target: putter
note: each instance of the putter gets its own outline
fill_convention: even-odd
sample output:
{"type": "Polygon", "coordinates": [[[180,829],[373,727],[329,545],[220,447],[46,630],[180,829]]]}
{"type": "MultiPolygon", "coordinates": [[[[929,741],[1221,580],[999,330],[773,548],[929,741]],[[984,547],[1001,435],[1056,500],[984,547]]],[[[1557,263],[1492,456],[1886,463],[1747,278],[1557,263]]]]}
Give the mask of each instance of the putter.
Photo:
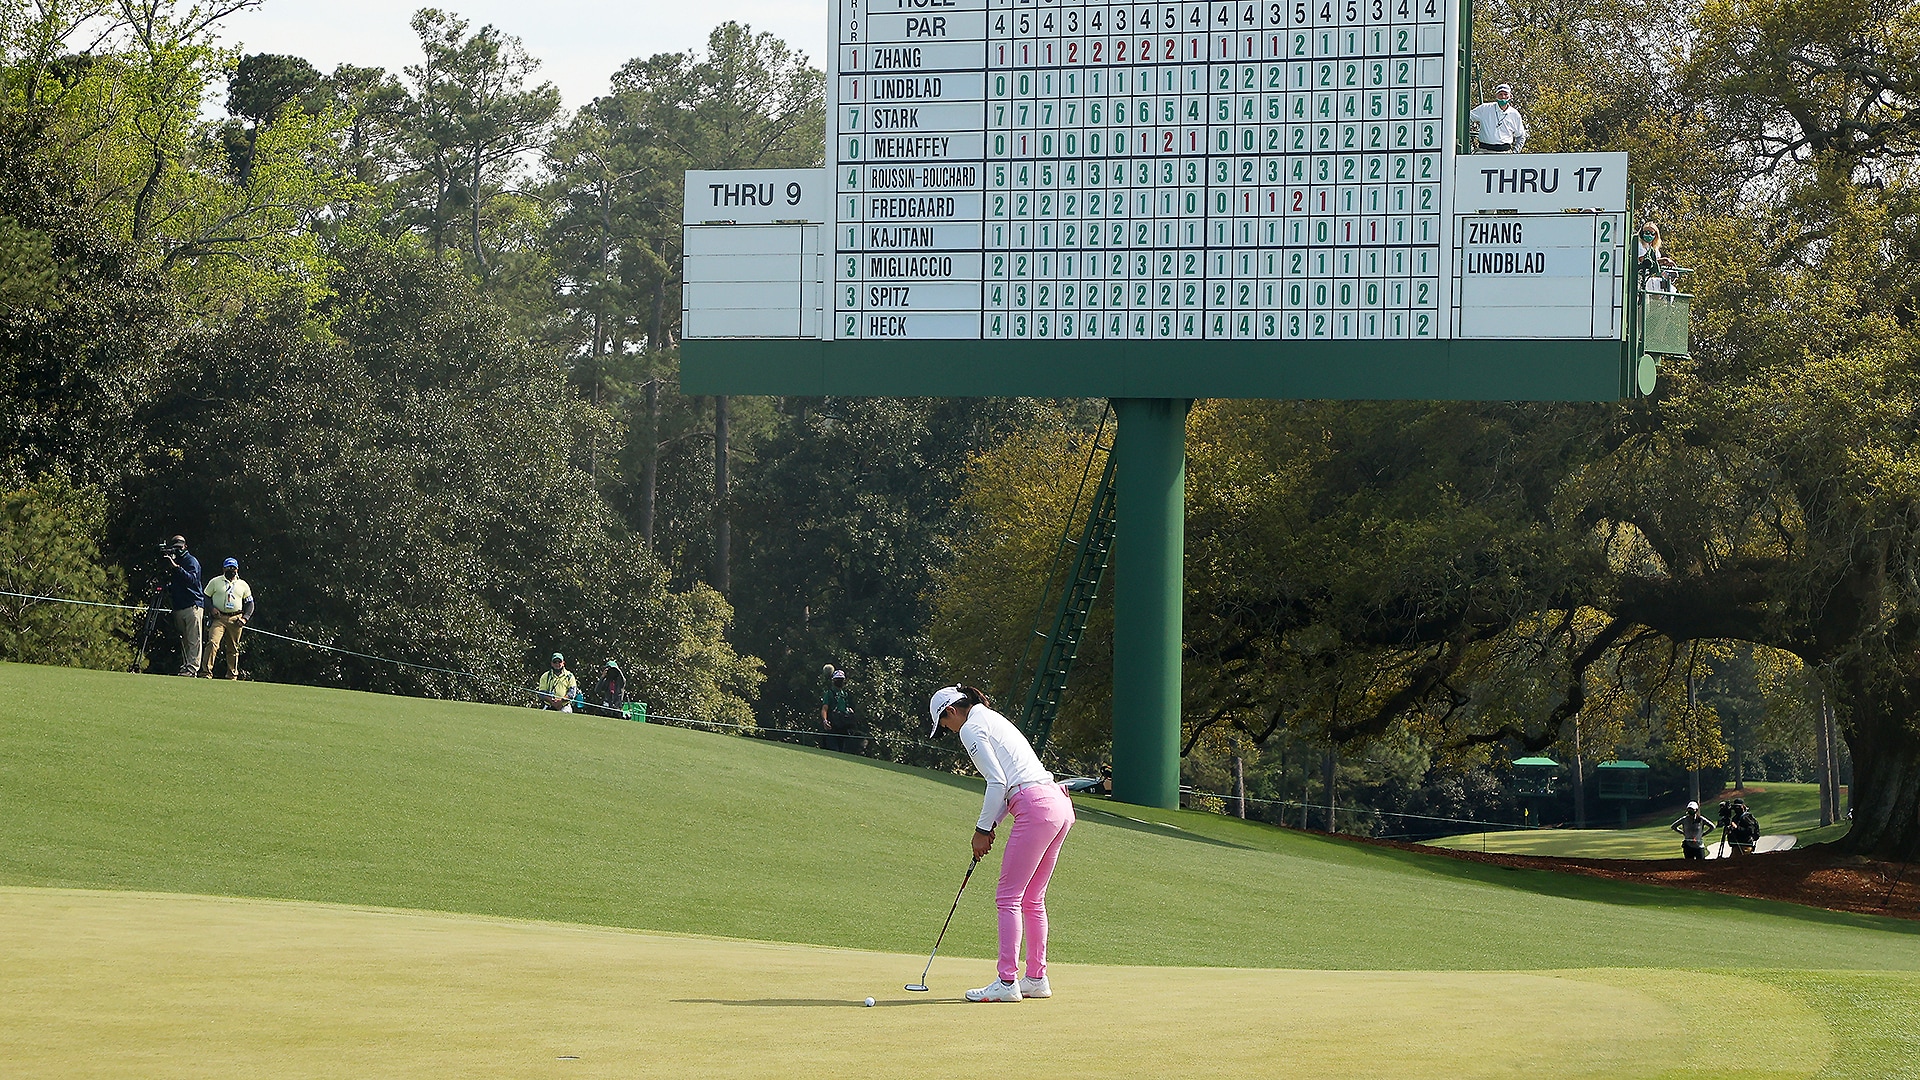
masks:
{"type": "Polygon", "coordinates": [[[931,989],[925,983],[931,964],[944,937],[944,933],[950,923],[960,898],[974,869],[980,861],[980,856],[975,856],[967,871],[948,915],[934,946],[920,982],[905,985],[904,989],[911,992],[927,992],[931,989]]]}

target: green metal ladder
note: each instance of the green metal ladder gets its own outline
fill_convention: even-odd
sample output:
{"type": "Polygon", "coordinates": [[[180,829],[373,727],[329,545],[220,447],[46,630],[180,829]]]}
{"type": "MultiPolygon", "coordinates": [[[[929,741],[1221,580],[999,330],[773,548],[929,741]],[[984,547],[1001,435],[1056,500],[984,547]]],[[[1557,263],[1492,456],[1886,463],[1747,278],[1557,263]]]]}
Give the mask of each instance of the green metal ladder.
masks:
{"type": "Polygon", "coordinates": [[[1114,458],[1110,447],[1102,444],[1107,422],[1104,416],[1082,476],[1082,485],[1045,584],[1033,628],[1014,676],[1016,686],[1036,643],[1042,647],[1018,722],[1037,754],[1044,752],[1104,574],[1110,565],[1115,531],[1114,458]],[[1107,450],[1105,466],[1088,504],[1089,510],[1076,542],[1071,532],[1093,463],[1100,451],[1107,450]]]}

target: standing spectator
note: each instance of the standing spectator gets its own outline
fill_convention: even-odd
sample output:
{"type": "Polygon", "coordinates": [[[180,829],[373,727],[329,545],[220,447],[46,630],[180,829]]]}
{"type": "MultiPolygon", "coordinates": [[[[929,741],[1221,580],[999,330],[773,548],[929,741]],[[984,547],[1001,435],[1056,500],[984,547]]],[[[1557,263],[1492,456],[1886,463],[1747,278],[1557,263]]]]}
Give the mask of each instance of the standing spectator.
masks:
{"type": "Polygon", "coordinates": [[[201,665],[205,597],[201,587],[201,566],[189,550],[183,536],[174,534],[162,549],[164,562],[170,569],[168,591],[174,619],[174,625],[180,640],[180,663],[177,675],[189,677],[197,676],[201,665]]]}
{"type": "Polygon", "coordinates": [[[1706,859],[1705,836],[1716,828],[1714,823],[1700,814],[1698,802],[1688,802],[1685,814],[1669,826],[1672,830],[1681,833],[1683,840],[1683,855],[1686,860],[1706,859]]]}
{"type": "Polygon", "coordinates": [[[1496,89],[1496,100],[1483,103],[1471,111],[1469,125],[1474,130],[1478,153],[1520,153],[1528,136],[1522,115],[1512,104],[1512,87],[1502,82],[1496,89]]]}
{"type": "Polygon", "coordinates": [[[222,575],[209,581],[204,590],[210,624],[203,677],[211,678],[219,660],[223,642],[230,644],[227,679],[237,680],[239,676],[239,650],[242,631],[254,614],[255,602],[249,584],[239,576],[239,564],[236,558],[229,557],[222,563],[222,575]]]}
{"type": "Polygon", "coordinates": [[[848,753],[852,748],[848,739],[853,717],[853,710],[846,690],[847,676],[843,670],[836,669],[832,673],[829,684],[822,697],[821,720],[826,733],[822,740],[823,748],[848,753]]]}
{"type": "Polygon", "coordinates": [[[576,677],[566,666],[565,656],[556,651],[550,659],[550,669],[541,676],[535,689],[541,706],[554,711],[569,713],[574,712],[574,698],[579,694],[580,688],[576,677]]]}
{"type": "Polygon", "coordinates": [[[618,718],[624,717],[624,676],[614,659],[610,658],[604,662],[603,671],[594,685],[594,705],[588,710],[594,714],[618,718]]]}

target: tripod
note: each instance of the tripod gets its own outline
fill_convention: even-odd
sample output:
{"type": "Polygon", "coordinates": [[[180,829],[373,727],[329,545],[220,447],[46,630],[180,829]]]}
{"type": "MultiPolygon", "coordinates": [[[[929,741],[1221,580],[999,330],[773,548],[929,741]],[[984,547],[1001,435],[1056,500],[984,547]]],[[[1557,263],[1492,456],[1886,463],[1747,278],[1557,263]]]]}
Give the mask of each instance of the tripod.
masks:
{"type": "Polygon", "coordinates": [[[155,583],[147,593],[147,605],[142,628],[129,669],[129,673],[140,673],[145,665],[151,637],[160,620],[163,609],[161,601],[165,586],[161,583],[155,583]]]}

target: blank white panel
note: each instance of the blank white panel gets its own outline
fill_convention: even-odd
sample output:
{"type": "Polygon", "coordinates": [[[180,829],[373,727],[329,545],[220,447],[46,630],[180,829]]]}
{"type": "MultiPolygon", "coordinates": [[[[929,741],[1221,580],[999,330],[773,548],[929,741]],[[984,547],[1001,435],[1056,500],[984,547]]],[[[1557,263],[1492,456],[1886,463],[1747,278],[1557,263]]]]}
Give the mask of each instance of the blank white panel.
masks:
{"type": "Polygon", "coordinates": [[[773,308],[796,311],[800,308],[803,293],[799,282],[791,278],[784,282],[688,282],[683,286],[684,306],[689,311],[724,309],[773,308]]]}
{"type": "Polygon", "coordinates": [[[811,275],[803,257],[795,253],[778,255],[688,255],[683,264],[686,282],[715,283],[776,282],[795,283],[811,275]]]}
{"type": "Polygon", "coordinates": [[[683,334],[689,338],[797,338],[805,336],[802,332],[802,314],[797,308],[769,309],[764,308],[700,309],[689,307],[683,314],[683,334]]]}
{"type": "Polygon", "coordinates": [[[1590,305],[1577,306],[1535,306],[1524,308],[1486,309],[1464,308],[1459,313],[1460,336],[1468,338],[1588,338],[1592,336],[1594,313],[1590,305]]]}
{"type": "Polygon", "coordinates": [[[801,253],[805,230],[812,228],[817,234],[817,226],[789,225],[735,225],[731,226],[689,226],[683,229],[685,252],[688,256],[703,255],[759,255],[788,254],[796,257],[801,253]]]}
{"type": "Polygon", "coordinates": [[[1549,307],[1575,305],[1591,307],[1596,286],[1592,277],[1496,277],[1466,276],[1459,286],[1455,302],[1462,307],[1498,308],[1511,310],[1540,306],[1549,307]]]}

